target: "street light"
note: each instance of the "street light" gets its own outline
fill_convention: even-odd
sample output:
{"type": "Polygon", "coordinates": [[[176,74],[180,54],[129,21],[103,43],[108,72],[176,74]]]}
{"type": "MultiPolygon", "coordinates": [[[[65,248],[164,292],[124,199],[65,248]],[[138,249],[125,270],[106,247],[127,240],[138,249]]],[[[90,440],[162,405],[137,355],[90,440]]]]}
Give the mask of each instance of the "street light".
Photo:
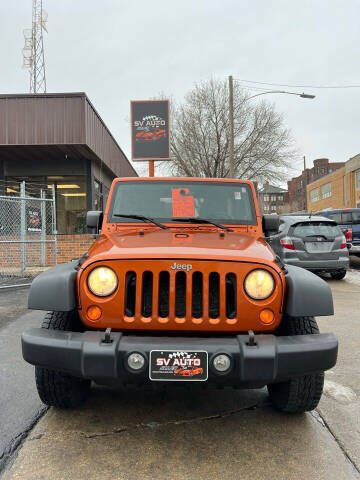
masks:
{"type": "MultiPolygon", "coordinates": [[[[229,177],[233,179],[234,173],[234,126],[233,103],[233,77],[229,75],[229,127],[230,131],[229,166],[229,177]]],[[[310,99],[314,99],[315,95],[303,93],[292,92],[276,90],[272,90],[270,91],[262,92],[247,98],[246,98],[245,102],[251,99],[262,95],[275,93],[278,94],[282,94],[295,95],[301,98],[310,99]]]]}
{"type": "Polygon", "coordinates": [[[302,98],[310,99],[314,99],[315,97],[315,95],[308,94],[302,93],[292,92],[276,90],[274,90],[270,91],[262,92],[247,98],[246,99],[245,101],[247,101],[251,99],[262,95],[275,93],[278,94],[283,94],[294,95],[298,96],[302,98]]]}

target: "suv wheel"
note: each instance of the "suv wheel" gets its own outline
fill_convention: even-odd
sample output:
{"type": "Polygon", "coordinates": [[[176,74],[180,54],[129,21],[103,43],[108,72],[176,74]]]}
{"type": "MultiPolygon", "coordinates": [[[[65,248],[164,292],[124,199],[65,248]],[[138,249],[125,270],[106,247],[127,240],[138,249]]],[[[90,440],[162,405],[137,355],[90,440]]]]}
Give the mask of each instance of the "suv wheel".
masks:
{"type": "Polygon", "coordinates": [[[342,270],[335,272],[331,272],[331,277],[336,280],[342,280],[346,275],[346,270],[342,270]]]}
{"type": "MultiPolygon", "coordinates": [[[[61,408],[73,408],[79,405],[87,398],[91,381],[71,376],[62,372],[52,370],[41,367],[35,367],[35,376],[38,393],[42,402],[50,406],[61,408]]],[[[65,331],[83,331],[84,329],[76,311],[68,312],[48,312],[46,315],[42,324],[42,328],[65,331]]]]}
{"type": "MultiPolygon", "coordinates": [[[[320,372],[314,374],[293,378],[285,382],[271,384],[267,386],[271,402],[276,409],[283,412],[292,413],[300,413],[313,410],[318,404],[322,394],[324,378],[324,373],[320,372]]],[[[290,335],[319,334],[319,330],[316,322],[313,317],[290,317],[284,314],[280,327],[274,334],[281,336],[290,335]]]]}

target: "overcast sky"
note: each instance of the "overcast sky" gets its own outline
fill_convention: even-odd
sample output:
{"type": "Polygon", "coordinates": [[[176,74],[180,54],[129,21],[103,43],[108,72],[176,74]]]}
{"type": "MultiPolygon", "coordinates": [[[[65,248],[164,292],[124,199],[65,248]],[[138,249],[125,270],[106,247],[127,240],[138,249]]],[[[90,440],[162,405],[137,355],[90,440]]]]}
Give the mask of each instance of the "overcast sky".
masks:
{"type": "MultiPolygon", "coordinates": [[[[92,102],[126,154],[130,159],[129,103],[131,99],[144,100],[163,93],[181,101],[184,95],[196,82],[214,77],[226,79],[231,73],[235,78],[265,82],[300,85],[360,85],[360,0],[306,0],[301,1],[277,0],[126,0],[43,0],[43,5],[48,13],[48,32],[45,36],[46,71],[48,92],[86,92],[92,102]]],[[[267,97],[284,116],[285,123],[292,131],[299,153],[297,167],[301,167],[301,156],[306,155],[308,167],[314,158],[327,157],[332,161],[344,161],[360,152],[360,89],[283,88],[292,91],[303,91],[317,95],[314,101],[288,95],[268,95],[267,97]]],[[[28,93],[29,85],[28,73],[22,69],[23,29],[31,27],[31,0],[0,0],[0,93],[28,93]]]]}

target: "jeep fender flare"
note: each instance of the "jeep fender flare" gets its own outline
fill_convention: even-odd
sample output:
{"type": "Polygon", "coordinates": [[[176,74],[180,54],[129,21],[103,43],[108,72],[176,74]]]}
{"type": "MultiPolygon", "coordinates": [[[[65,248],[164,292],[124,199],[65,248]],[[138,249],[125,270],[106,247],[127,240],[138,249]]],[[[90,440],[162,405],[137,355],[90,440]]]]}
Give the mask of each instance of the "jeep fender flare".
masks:
{"type": "Polygon", "coordinates": [[[292,317],[307,316],[328,316],[334,314],[332,293],[328,284],[322,279],[313,273],[302,268],[290,265],[285,265],[287,272],[285,275],[286,285],[286,294],[284,312],[292,317]]]}
{"type": "Polygon", "coordinates": [[[76,309],[76,281],[77,271],[79,264],[79,260],[76,260],[55,266],[38,275],[32,282],[28,299],[28,309],[52,311],[70,311],[76,309]]]}

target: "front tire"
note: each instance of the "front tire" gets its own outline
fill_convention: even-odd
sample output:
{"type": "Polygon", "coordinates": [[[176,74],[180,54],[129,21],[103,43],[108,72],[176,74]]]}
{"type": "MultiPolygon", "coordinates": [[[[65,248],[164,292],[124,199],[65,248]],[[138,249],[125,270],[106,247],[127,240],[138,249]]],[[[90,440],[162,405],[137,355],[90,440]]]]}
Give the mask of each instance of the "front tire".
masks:
{"type": "Polygon", "coordinates": [[[340,270],[342,271],[335,272],[331,272],[331,275],[332,279],[337,280],[342,280],[346,275],[346,270],[340,270]]]}
{"type": "MultiPolygon", "coordinates": [[[[88,396],[91,381],[82,379],[60,372],[41,367],[35,367],[35,374],[36,384],[39,396],[42,402],[49,406],[53,406],[59,408],[74,408],[81,404],[88,396]]],[[[70,331],[84,331],[83,326],[76,311],[68,312],[48,312],[46,315],[42,324],[42,328],[53,330],[70,331]]]]}
{"type": "MultiPolygon", "coordinates": [[[[322,394],[324,379],[324,372],[317,373],[293,378],[285,382],[270,384],[267,386],[271,402],[276,409],[283,412],[292,413],[301,413],[313,410],[318,404],[322,394]]],[[[291,335],[318,334],[319,330],[317,323],[313,317],[291,317],[284,315],[280,326],[276,333],[278,336],[291,335]]]]}

